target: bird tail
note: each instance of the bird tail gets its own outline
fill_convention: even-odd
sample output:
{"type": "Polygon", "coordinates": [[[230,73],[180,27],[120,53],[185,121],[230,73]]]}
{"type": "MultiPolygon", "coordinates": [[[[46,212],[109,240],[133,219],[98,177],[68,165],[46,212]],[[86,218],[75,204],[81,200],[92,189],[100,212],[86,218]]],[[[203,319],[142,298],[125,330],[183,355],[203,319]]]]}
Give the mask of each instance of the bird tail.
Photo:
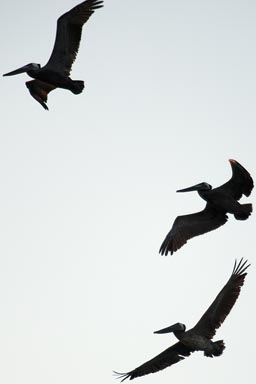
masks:
{"type": "Polygon", "coordinates": [[[79,94],[83,91],[84,87],[84,81],[77,80],[73,80],[72,83],[72,87],[71,91],[75,94],[79,94]]]}
{"type": "Polygon", "coordinates": [[[240,212],[235,214],[234,215],[237,220],[246,220],[251,215],[252,211],[252,204],[244,204],[240,205],[240,212]]]}
{"type": "Polygon", "coordinates": [[[204,352],[204,355],[208,357],[219,356],[222,354],[225,348],[225,345],[223,340],[219,340],[217,341],[212,343],[212,348],[210,352],[204,352]]]}

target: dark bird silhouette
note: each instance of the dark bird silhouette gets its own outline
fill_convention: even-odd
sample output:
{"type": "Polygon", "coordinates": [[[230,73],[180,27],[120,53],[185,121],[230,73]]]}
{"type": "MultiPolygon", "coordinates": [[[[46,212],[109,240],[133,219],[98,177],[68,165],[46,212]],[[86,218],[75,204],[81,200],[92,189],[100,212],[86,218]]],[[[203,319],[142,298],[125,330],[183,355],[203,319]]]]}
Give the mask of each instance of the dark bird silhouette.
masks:
{"type": "Polygon", "coordinates": [[[216,229],[226,223],[228,219],[227,213],[233,214],[237,220],[246,220],[250,215],[252,211],[252,204],[239,204],[238,200],[244,195],[248,197],[253,189],[253,181],[247,170],[235,160],[229,160],[232,168],[232,176],[230,180],[217,188],[212,189],[212,186],[205,182],[190,187],[176,191],[181,192],[198,191],[199,196],[203,198],[207,203],[204,210],[193,214],[183,215],[176,218],[170,231],[167,235],[160,248],[159,253],[166,256],[169,252],[172,254],[184,245],[189,239],[216,229]]]}
{"type": "Polygon", "coordinates": [[[123,381],[128,378],[132,379],[162,370],[182,360],[195,351],[203,351],[205,356],[209,357],[220,356],[225,348],[223,340],[211,341],[217,330],[222,324],[234,305],[238,297],[246,275],[245,271],[250,265],[241,259],[239,263],[235,263],[231,276],[226,284],[217,296],[213,302],[195,326],[187,332],[185,324],[177,323],[171,326],[155,332],[159,334],[173,332],[176,337],[179,341],[152,359],[131,371],[127,373],[121,373],[115,372],[123,381]]]}
{"type": "Polygon", "coordinates": [[[46,65],[41,68],[41,64],[31,63],[11,72],[5,74],[2,76],[10,76],[25,72],[31,77],[37,79],[25,83],[31,95],[42,105],[44,109],[49,110],[46,104],[48,93],[56,88],[61,88],[69,90],[75,94],[80,94],[84,88],[84,82],[79,80],[73,80],[69,77],[72,67],[77,55],[80,43],[82,32],[82,27],[87,21],[96,9],[103,7],[103,1],[99,0],[87,0],[76,6],[61,16],[57,22],[57,29],[54,47],[49,60],[46,65]]]}

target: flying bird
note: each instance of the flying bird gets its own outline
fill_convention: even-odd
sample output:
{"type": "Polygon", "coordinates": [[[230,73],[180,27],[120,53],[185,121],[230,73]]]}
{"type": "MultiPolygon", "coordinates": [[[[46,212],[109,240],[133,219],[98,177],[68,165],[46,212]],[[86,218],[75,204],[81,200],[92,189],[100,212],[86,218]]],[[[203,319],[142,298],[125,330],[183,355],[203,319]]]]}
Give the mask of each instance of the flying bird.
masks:
{"type": "Polygon", "coordinates": [[[254,185],[251,176],[245,168],[235,160],[229,159],[232,169],[232,176],[230,180],[224,184],[216,188],[212,189],[211,185],[205,182],[200,183],[188,188],[176,191],[181,192],[198,191],[199,196],[207,202],[204,210],[196,213],[180,216],[176,218],[170,231],[167,235],[160,248],[159,253],[166,256],[169,252],[172,254],[184,245],[189,239],[216,229],[226,223],[228,219],[227,213],[233,214],[236,220],[246,220],[250,215],[252,211],[252,204],[241,204],[237,201],[244,195],[248,197],[250,195],[254,185]]]}
{"type": "Polygon", "coordinates": [[[73,80],[69,77],[72,67],[77,55],[80,43],[82,32],[82,27],[87,21],[96,9],[103,7],[103,1],[95,0],[87,0],[76,6],[58,18],[56,36],[54,46],[49,60],[45,66],[41,67],[41,64],[31,63],[11,72],[5,74],[2,76],[11,76],[25,72],[31,77],[36,79],[25,83],[31,95],[42,105],[44,109],[48,110],[47,103],[46,105],[48,93],[57,88],[61,88],[69,90],[75,94],[80,94],[84,88],[84,81],[77,80],[73,80]]]}
{"type": "Polygon", "coordinates": [[[238,264],[235,263],[231,276],[226,284],[217,296],[213,302],[194,327],[187,331],[185,325],[181,323],[177,323],[173,325],[155,332],[153,332],[159,334],[173,332],[176,337],[179,341],[155,357],[131,371],[126,373],[121,373],[115,372],[123,381],[128,378],[131,380],[135,378],[159,371],[179,362],[192,353],[196,351],[203,351],[205,356],[209,357],[220,356],[225,348],[223,340],[213,341],[211,340],[214,336],[217,330],[222,324],[234,305],[238,297],[246,275],[245,271],[251,265],[241,259],[238,264]]]}

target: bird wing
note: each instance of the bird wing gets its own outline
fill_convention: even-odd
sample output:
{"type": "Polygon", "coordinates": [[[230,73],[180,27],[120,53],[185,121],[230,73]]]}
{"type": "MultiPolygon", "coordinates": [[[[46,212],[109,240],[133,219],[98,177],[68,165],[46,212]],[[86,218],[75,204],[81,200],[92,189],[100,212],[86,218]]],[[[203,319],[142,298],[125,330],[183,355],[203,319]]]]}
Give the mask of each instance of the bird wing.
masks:
{"type": "Polygon", "coordinates": [[[159,253],[166,256],[169,252],[172,254],[180,248],[190,239],[196,236],[201,235],[208,232],[216,229],[221,226],[225,224],[228,219],[227,215],[223,213],[218,211],[209,203],[207,203],[205,209],[197,213],[180,216],[176,218],[170,231],[167,235],[160,248],[159,253]]]}
{"type": "Polygon", "coordinates": [[[114,372],[116,374],[122,379],[121,382],[128,378],[131,380],[137,377],[143,376],[152,373],[162,370],[184,359],[184,356],[189,356],[195,350],[190,349],[180,342],[178,342],[161,353],[152,359],[131,371],[126,373],[122,373],[114,372]]]}
{"type": "Polygon", "coordinates": [[[210,339],[214,336],[216,331],[222,324],[234,305],[240,293],[241,287],[243,286],[245,277],[248,273],[245,273],[246,269],[251,265],[241,259],[238,264],[236,260],[231,276],[226,284],[223,288],[219,293],[213,302],[192,330],[195,332],[210,339]]]}
{"type": "Polygon", "coordinates": [[[26,85],[32,97],[42,105],[44,109],[48,110],[48,108],[46,104],[47,100],[48,93],[55,89],[56,87],[52,85],[39,80],[34,80],[26,82],[26,85]]]}
{"type": "Polygon", "coordinates": [[[232,169],[232,176],[230,180],[224,184],[219,187],[214,189],[215,191],[219,191],[227,193],[231,195],[235,200],[239,200],[242,196],[243,194],[248,197],[251,193],[252,190],[254,186],[253,180],[248,171],[240,164],[236,161],[234,160],[230,160],[230,162],[232,169]]]}
{"type": "Polygon", "coordinates": [[[103,7],[103,1],[95,0],[87,0],[76,6],[61,16],[57,22],[57,31],[53,50],[49,60],[45,67],[46,68],[59,72],[66,76],[70,74],[72,65],[76,58],[80,43],[83,25],[90,17],[96,9],[103,7]]]}

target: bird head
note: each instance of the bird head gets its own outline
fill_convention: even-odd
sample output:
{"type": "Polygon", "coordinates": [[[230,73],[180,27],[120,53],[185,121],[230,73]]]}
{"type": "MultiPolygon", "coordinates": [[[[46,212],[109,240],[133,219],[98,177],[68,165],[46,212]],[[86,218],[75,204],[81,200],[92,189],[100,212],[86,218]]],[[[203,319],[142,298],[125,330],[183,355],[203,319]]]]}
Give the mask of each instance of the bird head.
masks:
{"type": "Polygon", "coordinates": [[[2,76],[10,76],[26,72],[40,69],[41,68],[40,64],[34,63],[30,63],[17,69],[8,73],[7,73],[2,76]]]}
{"type": "Polygon", "coordinates": [[[193,186],[183,189],[178,190],[175,192],[182,192],[199,191],[205,191],[213,189],[211,188],[213,187],[209,184],[205,182],[204,182],[197,184],[193,186]]]}
{"type": "Polygon", "coordinates": [[[180,323],[176,323],[173,325],[168,327],[154,332],[156,334],[160,334],[174,332],[181,331],[185,332],[186,328],[186,326],[184,324],[180,323]]]}

